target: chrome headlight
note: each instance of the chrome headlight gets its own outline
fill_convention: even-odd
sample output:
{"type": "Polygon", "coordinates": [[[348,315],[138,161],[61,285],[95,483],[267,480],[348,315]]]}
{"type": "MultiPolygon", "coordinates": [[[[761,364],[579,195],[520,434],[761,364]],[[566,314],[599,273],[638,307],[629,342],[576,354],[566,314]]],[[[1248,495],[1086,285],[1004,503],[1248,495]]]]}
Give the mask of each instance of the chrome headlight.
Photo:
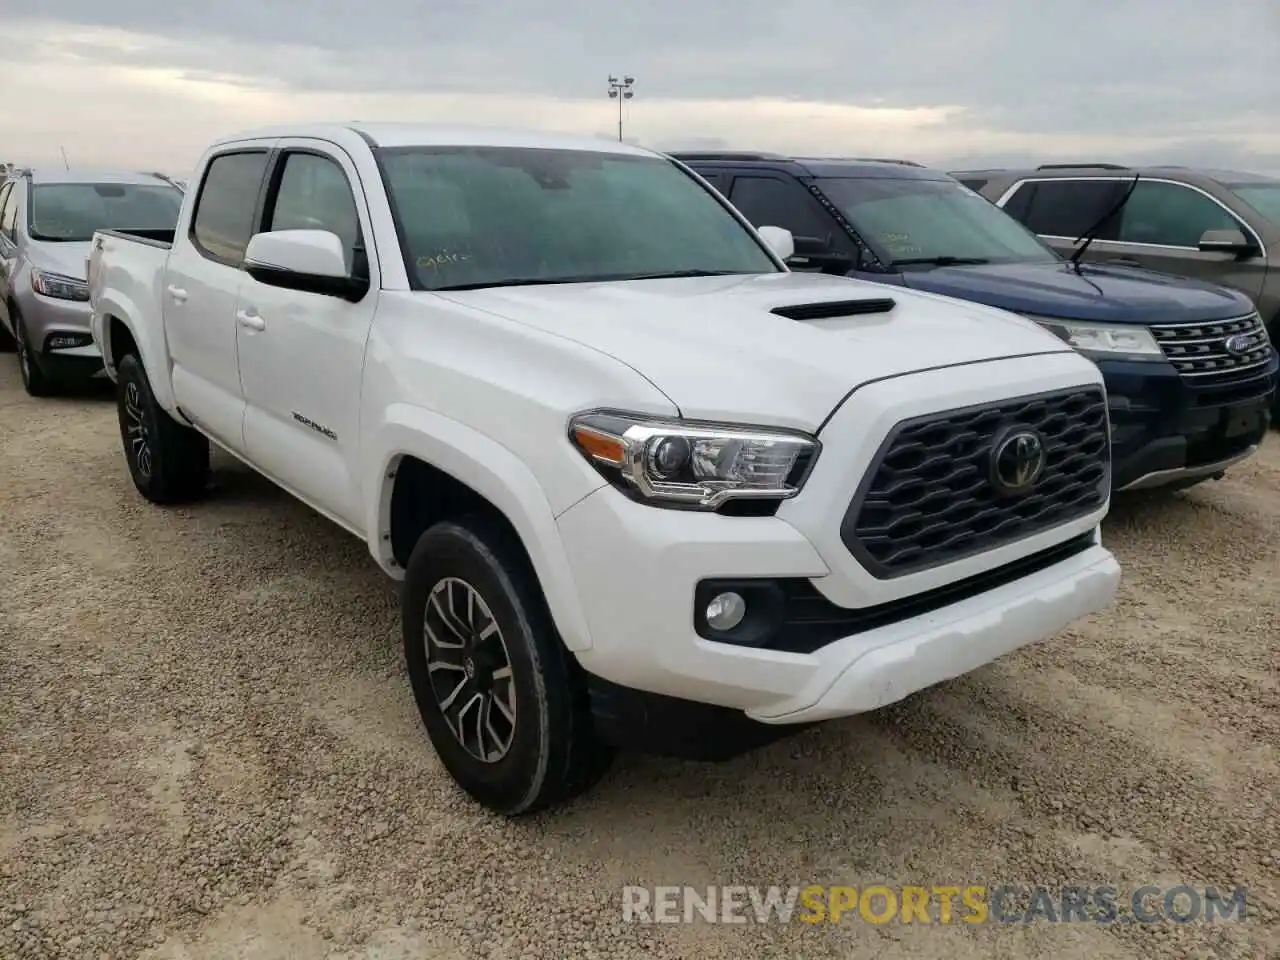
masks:
{"type": "Polygon", "coordinates": [[[85,282],[77,279],[32,268],[30,275],[31,287],[34,292],[40,295],[55,299],[85,302],[89,301],[89,288],[85,282]]]}
{"type": "Polygon", "coordinates": [[[681,506],[712,510],[731,499],[784,500],[797,494],[819,451],[819,441],[805,434],[780,430],[663,419],[610,411],[584,413],[570,419],[569,437],[577,448],[605,477],[635,498],[661,506],[681,506]]]}
{"type": "Polygon", "coordinates": [[[1145,326],[1077,321],[1023,314],[1027,318],[1042,326],[1091,359],[1116,359],[1149,360],[1164,359],[1164,354],[1149,330],[1145,326]]]}

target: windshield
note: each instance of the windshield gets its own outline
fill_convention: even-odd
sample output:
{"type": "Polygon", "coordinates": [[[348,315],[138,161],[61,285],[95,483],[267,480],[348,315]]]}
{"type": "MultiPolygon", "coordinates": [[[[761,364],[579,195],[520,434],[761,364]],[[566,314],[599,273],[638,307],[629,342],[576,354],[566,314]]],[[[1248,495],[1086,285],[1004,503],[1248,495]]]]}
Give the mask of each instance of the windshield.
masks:
{"type": "Polygon", "coordinates": [[[169,185],[116,183],[60,183],[34,186],[31,192],[28,219],[28,233],[33,240],[70,242],[89,241],[97,229],[175,229],[183,196],[181,191],[169,185]]]}
{"type": "Polygon", "coordinates": [[[1280,181],[1271,183],[1253,183],[1229,185],[1229,189],[1243,201],[1267,219],[1280,225],[1280,181]]]}
{"type": "Polygon", "coordinates": [[[383,149],[379,153],[400,229],[409,273],[418,288],[432,290],[532,283],[583,282],[665,276],[774,273],[780,270],[763,247],[711,193],[665,158],[589,151],[498,147],[417,147],[383,149]]]}
{"type": "Polygon", "coordinates": [[[896,264],[951,262],[1009,263],[1058,262],[1060,258],[1019,222],[957,181],[869,178],[824,178],[817,182],[822,191],[876,251],[896,264]]]}

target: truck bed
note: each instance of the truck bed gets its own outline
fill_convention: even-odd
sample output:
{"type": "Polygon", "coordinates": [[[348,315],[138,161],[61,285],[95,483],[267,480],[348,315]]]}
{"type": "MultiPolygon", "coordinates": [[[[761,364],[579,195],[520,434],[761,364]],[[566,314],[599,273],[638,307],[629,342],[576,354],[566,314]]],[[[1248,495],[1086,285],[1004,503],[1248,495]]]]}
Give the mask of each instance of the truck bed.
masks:
{"type": "Polygon", "coordinates": [[[138,325],[136,335],[163,335],[163,291],[167,264],[175,235],[175,229],[109,229],[96,231],[86,262],[86,278],[94,311],[91,327],[94,339],[107,356],[109,351],[107,319],[117,311],[128,313],[138,325]]]}
{"type": "Polygon", "coordinates": [[[114,237],[168,249],[172,246],[176,233],[175,229],[145,228],[137,228],[133,229],[103,229],[96,232],[100,235],[114,237]]]}

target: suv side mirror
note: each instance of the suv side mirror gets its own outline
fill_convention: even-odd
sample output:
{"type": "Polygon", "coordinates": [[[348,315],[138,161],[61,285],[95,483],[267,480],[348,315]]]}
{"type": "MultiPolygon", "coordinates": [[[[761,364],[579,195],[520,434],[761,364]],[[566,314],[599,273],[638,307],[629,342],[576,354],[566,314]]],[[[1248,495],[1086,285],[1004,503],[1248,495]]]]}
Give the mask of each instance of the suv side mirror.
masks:
{"type": "Polygon", "coordinates": [[[1255,244],[1245,236],[1243,232],[1237,229],[1225,229],[1223,230],[1209,230],[1204,233],[1199,240],[1198,249],[1203,252],[1218,252],[1232,254],[1238,256],[1243,256],[1257,252],[1255,244]]]}
{"type": "Polygon", "coordinates": [[[367,278],[352,277],[348,270],[342,242],[336,234],[326,230],[303,229],[271,231],[254,235],[246,246],[243,269],[261,283],[282,288],[337,297],[353,302],[360,301],[368,291],[370,284],[367,278]]]}
{"type": "Polygon", "coordinates": [[[761,226],[756,231],[780,260],[787,261],[795,254],[795,241],[790,231],[780,227],[772,226],[761,226]]]}
{"type": "Polygon", "coordinates": [[[797,236],[794,239],[794,250],[793,259],[807,267],[816,267],[823,270],[836,269],[846,271],[854,268],[855,264],[850,256],[834,247],[829,238],[797,236]]]}

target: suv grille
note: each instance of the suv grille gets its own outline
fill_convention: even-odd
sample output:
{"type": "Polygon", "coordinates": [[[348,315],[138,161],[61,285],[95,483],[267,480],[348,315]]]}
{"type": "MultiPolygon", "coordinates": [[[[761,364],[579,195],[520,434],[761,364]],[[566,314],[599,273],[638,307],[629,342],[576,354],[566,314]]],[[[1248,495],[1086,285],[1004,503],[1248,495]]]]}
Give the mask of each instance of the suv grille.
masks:
{"type": "Polygon", "coordinates": [[[1181,375],[1201,386],[1224,384],[1257,375],[1270,359],[1273,349],[1260,316],[1255,313],[1244,317],[1209,323],[1158,324],[1150,327],[1151,332],[1167,358],[1181,375]],[[1227,349],[1234,340],[1234,350],[1227,349]]]}
{"type": "Polygon", "coordinates": [[[919,417],[898,424],[883,443],[846,514],[841,531],[843,543],[873,576],[884,579],[916,572],[990,550],[1082,517],[1105,505],[1110,485],[1110,446],[1105,394],[1099,387],[1089,387],[1029,396],[919,417]],[[1012,491],[995,472],[995,456],[1010,436],[1024,431],[1039,436],[1044,453],[1043,473],[1025,492],[1012,491]]]}

